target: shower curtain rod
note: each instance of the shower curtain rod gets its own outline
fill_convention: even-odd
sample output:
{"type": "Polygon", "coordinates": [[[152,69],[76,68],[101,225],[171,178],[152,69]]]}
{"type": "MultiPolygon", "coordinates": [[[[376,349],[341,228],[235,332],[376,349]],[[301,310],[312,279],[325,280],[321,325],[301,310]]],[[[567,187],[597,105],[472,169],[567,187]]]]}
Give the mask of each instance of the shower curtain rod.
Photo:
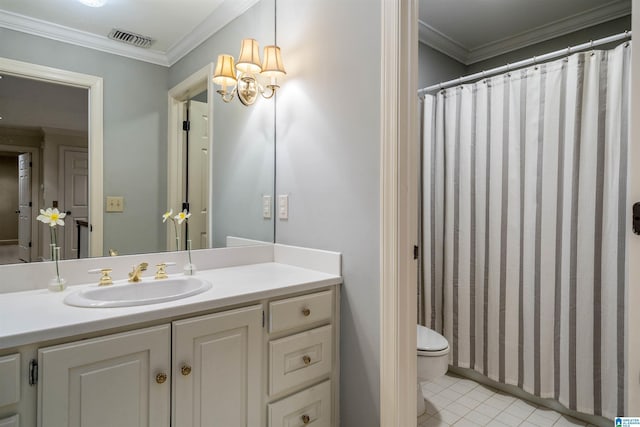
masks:
{"type": "Polygon", "coordinates": [[[589,49],[602,45],[629,38],[633,35],[631,31],[625,31],[625,32],[563,49],[542,55],[519,61],[514,63],[501,66],[488,70],[465,76],[445,82],[437,84],[418,90],[418,96],[423,97],[426,93],[448,88],[472,81],[525,67],[557,58],[570,55],[572,53],[589,49]]]}

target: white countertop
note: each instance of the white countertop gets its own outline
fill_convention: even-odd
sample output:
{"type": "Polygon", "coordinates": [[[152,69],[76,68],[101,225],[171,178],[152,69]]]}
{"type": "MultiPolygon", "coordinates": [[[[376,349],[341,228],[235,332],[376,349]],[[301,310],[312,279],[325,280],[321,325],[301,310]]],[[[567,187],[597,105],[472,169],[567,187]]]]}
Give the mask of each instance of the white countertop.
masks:
{"type": "MultiPolygon", "coordinates": [[[[199,271],[197,276],[212,283],[212,288],[200,294],[169,302],[131,307],[111,308],[83,308],[66,305],[63,300],[70,293],[93,285],[70,286],[62,292],[51,292],[47,290],[37,290],[0,294],[0,350],[51,340],[59,339],[173,317],[276,297],[291,293],[312,290],[342,282],[341,276],[280,263],[264,263],[199,271]]],[[[154,279],[146,276],[145,281],[154,279]]]]}

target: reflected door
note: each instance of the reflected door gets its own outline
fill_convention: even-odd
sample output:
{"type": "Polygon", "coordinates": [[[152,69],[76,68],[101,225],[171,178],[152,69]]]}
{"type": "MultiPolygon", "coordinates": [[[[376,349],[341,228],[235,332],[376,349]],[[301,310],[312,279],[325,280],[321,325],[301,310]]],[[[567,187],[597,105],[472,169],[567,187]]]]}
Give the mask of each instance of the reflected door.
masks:
{"type": "Polygon", "coordinates": [[[208,237],[209,171],[208,115],[206,103],[193,100],[187,102],[189,123],[188,139],[187,188],[187,199],[192,215],[188,222],[189,228],[189,237],[192,241],[192,249],[208,248],[208,237]]]}
{"type": "Polygon", "coordinates": [[[63,157],[64,166],[63,197],[63,205],[66,210],[67,215],[65,219],[64,234],[64,259],[78,258],[78,228],[76,224],[76,220],[83,220],[88,222],[88,157],[86,151],[78,151],[74,150],[65,150],[63,157]]]}
{"type": "Polygon", "coordinates": [[[18,230],[19,252],[19,258],[25,262],[31,262],[31,233],[32,211],[31,188],[31,153],[23,153],[18,156],[18,175],[19,189],[18,193],[19,213],[18,230]]]}

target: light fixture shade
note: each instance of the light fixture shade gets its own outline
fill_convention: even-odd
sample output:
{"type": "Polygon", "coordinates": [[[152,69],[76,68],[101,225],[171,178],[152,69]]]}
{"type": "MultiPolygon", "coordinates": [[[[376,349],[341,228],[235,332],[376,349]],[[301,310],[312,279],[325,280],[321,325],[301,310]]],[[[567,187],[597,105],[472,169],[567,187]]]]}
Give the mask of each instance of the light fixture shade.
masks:
{"type": "Polygon", "coordinates": [[[281,51],[279,47],[275,45],[271,45],[269,46],[265,46],[264,51],[264,60],[262,66],[262,75],[269,77],[278,77],[286,75],[281,55],[281,51]]]}
{"type": "Polygon", "coordinates": [[[241,45],[240,53],[236,67],[236,68],[242,72],[256,74],[262,71],[259,54],[259,43],[254,39],[243,39],[241,45]]]}
{"type": "Polygon", "coordinates": [[[230,55],[222,54],[218,56],[218,57],[214,74],[213,79],[212,79],[214,83],[223,86],[233,86],[236,82],[236,74],[234,64],[234,58],[230,55]]]}

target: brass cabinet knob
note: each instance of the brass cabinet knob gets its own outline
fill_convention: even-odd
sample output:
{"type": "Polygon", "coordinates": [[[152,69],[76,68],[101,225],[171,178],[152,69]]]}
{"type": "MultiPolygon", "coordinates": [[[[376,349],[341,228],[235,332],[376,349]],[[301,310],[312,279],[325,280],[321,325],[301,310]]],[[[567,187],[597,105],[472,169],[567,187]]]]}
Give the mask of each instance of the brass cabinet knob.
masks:
{"type": "Polygon", "coordinates": [[[155,378],[157,383],[159,384],[163,384],[167,379],[167,374],[165,373],[158,373],[155,378]]]}
{"type": "Polygon", "coordinates": [[[304,355],[303,358],[302,358],[305,365],[309,365],[311,363],[311,359],[308,355],[304,355]]]}
{"type": "Polygon", "coordinates": [[[304,416],[303,414],[301,418],[304,425],[309,424],[310,420],[310,417],[309,416],[305,414],[304,416]]]}
{"type": "Polygon", "coordinates": [[[188,365],[183,365],[181,368],[181,374],[184,376],[188,376],[191,372],[192,368],[188,365]]]}
{"type": "Polygon", "coordinates": [[[309,308],[305,308],[302,310],[302,314],[306,317],[308,317],[310,315],[311,311],[309,308]]]}

